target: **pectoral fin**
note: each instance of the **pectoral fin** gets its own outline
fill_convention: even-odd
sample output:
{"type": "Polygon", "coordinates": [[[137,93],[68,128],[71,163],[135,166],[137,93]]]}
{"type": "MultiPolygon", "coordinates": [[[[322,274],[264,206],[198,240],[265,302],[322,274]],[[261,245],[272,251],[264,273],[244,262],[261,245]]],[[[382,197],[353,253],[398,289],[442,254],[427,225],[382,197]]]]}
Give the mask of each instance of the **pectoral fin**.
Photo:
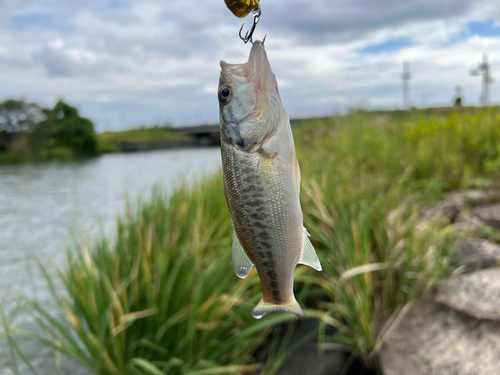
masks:
{"type": "Polygon", "coordinates": [[[304,229],[303,244],[302,253],[301,257],[298,263],[301,264],[307,265],[313,268],[318,271],[321,271],[322,269],[321,265],[314,248],[310,241],[308,237],[310,236],[305,227],[304,229]]]}
{"type": "Polygon", "coordinates": [[[232,249],[232,259],[234,268],[236,275],[240,278],[246,278],[251,271],[253,267],[253,265],[245,253],[240,243],[234,230],[233,229],[232,240],[233,238],[232,249]]]}

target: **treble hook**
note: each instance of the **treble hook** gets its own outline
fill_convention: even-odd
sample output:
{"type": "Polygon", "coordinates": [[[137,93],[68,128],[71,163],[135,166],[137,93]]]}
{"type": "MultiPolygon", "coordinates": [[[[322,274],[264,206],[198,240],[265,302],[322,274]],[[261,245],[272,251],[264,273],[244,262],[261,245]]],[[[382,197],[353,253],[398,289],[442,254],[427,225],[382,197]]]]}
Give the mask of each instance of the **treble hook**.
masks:
{"type": "Polygon", "coordinates": [[[243,23],[241,27],[239,33],[240,38],[246,43],[249,41],[253,43],[252,37],[255,30],[256,26],[260,20],[261,12],[260,5],[258,5],[257,9],[255,9],[252,13],[254,16],[253,24],[249,31],[248,30],[243,38],[242,33],[242,32],[244,25],[243,23]]]}

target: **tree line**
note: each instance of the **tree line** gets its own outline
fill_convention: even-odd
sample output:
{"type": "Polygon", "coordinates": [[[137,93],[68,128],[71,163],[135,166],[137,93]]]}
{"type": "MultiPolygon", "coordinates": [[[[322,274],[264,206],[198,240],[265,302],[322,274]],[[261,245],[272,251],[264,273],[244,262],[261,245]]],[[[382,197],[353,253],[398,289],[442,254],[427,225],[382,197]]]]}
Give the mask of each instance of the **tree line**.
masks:
{"type": "Polygon", "coordinates": [[[34,159],[39,158],[43,159],[55,157],[87,156],[97,154],[97,140],[94,125],[89,119],[80,116],[77,109],[60,100],[55,105],[52,109],[44,108],[35,103],[28,103],[23,100],[8,99],[0,103],[0,153],[9,153],[18,156],[18,159],[34,159]]]}

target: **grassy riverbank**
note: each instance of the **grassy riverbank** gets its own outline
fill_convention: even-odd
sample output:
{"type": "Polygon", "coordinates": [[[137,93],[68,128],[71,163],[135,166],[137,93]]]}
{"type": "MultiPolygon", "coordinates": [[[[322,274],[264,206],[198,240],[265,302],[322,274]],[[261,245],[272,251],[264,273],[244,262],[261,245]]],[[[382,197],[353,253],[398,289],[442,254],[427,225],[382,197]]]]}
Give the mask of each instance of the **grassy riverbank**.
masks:
{"type": "MultiPolygon", "coordinates": [[[[150,128],[144,127],[124,131],[104,132],[95,134],[96,140],[96,154],[120,152],[120,143],[125,142],[151,142],[166,141],[185,140],[192,139],[187,135],[180,135],[175,133],[164,127],[155,126],[150,128]]],[[[66,147],[44,147],[43,149],[34,151],[28,146],[30,142],[28,139],[21,138],[14,143],[12,148],[8,151],[0,152],[0,164],[6,164],[44,161],[53,159],[62,160],[72,159],[77,155],[66,147]]]]}
{"type": "Polygon", "coordinates": [[[98,149],[100,153],[120,152],[120,142],[149,142],[190,139],[190,137],[186,135],[180,135],[175,133],[164,127],[156,126],[150,128],[144,127],[124,131],[106,132],[98,133],[97,135],[98,149]]]}
{"type": "MultiPolygon", "coordinates": [[[[416,224],[419,206],[438,202],[444,192],[461,188],[497,186],[500,180],[500,110],[494,108],[475,112],[434,114],[420,112],[357,113],[344,117],[306,121],[293,132],[302,173],[301,196],[305,222],[324,268],[321,274],[304,266],[297,266],[295,286],[297,298],[306,308],[306,313],[338,328],[341,335],[336,341],[346,345],[368,366],[377,367],[376,355],[381,338],[395,316],[408,302],[419,297],[431,285],[452,272],[449,261],[455,239],[452,229],[439,223],[425,226],[416,224]]],[[[263,366],[263,374],[273,373],[272,364],[255,364],[251,355],[275,323],[296,319],[286,314],[271,314],[257,322],[249,313],[260,297],[260,284],[254,272],[244,281],[235,277],[231,261],[231,226],[219,175],[196,186],[178,191],[170,198],[158,189],[149,202],[131,203],[125,216],[117,220],[117,240],[98,239],[90,247],[69,249],[67,263],[58,273],[66,288],[63,298],[54,290],[55,305],[64,317],[64,322],[53,320],[48,312],[51,308],[33,301],[23,301],[22,308],[3,318],[13,360],[26,361],[17,351],[15,337],[21,335],[34,337],[53,350],[55,358],[70,356],[97,374],[229,374],[252,373],[263,366]],[[44,332],[40,337],[8,325],[22,311],[30,313],[44,332]]]]}

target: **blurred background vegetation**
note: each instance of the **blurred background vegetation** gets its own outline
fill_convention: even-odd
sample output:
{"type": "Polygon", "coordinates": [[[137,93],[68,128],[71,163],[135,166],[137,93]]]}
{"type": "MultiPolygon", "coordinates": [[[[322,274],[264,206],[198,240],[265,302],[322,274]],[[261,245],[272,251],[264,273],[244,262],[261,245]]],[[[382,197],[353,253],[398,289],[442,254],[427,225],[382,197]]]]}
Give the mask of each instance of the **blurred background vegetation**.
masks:
{"type": "Polygon", "coordinates": [[[125,142],[152,142],[178,140],[185,140],[191,138],[187,135],[176,134],[170,131],[168,124],[166,126],[140,127],[140,128],[121,131],[110,131],[99,133],[97,134],[98,148],[100,153],[116,152],[120,152],[120,143],[125,142]]]}
{"type": "MultiPolygon", "coordinates": [[[[453,227],[443,222],[421,223],[418,213],[421,206],[437,204],[446,192],[466,188],[498,188],[500,181],[500,109],[493,107],[484,109],[460,109],[369,112],[357,111],[345,116],[305,120],[293,131],[302,175],[301,198],[305,222],[324,269],[318,273],[305,266],[297,266],[295,285],[296,296],[308,315],[321,320],[318,340],[344,345],[369,368],[378,369],[377,352],[384,334],[407,304],[417,299],[431,286],[454,271],[450,261],[458,236],[453,227]],[[334,338],[324,336],[325,326],[334,326],[339,332],[334,338]]],[[[254,270],[244,281],[234,277],[231,261],[231,226],[220,174],[191,187],[185,187],[171,195],[157,188],[150,200],[130,201],[125,215],[116,219],[117,238],[96,238],[93,244],[68,249],[66,264],[57,271],[65,287],[64,293],[57,291],[48,271],[40,265],[52,293],[52,305],[24,299],[10,315],[3,315],[4,335],[10,346],[12,368],[18,361],[29,363],[17,344],[19,337],[37,340],[52,350],[57,368],[62,356],[72,358],[96,374],[207,374],[276,373],[277,367],[272,363],[256,363],[252,355],[276,324],[297,320],[290,314],[271,314],[260,320],[251,319],[250,311],[260,298],[261,287],[254,270]],[[36,332],[26,331],[10,323],[21,313],[30,314],[40,329],[36,332]]],[[[93,154],[98,149],[91,124],[80,117],[75,109],[60,102],[31,131],[44,134],[38,147],[39,152],[93,154]],[[80,138],[68,138],[69,132],[78,132],[80,138]]]]}
{"type": "Polygon", "coordinates": [[[22,100],[10,99],[0,103],[0,163],[16,163],[30,161],[40,161],[52,159],[68,159],[76,157],[87,157],[109,152],[120,152],[120,142],[147,142],[188,139],[188,136],[175,134],[169,130],[168,126],[156,126],[113,132],[96,133],[94,125],[90,120],[80,116],[77,109],[60,100],[55,105],[53,109],[46,109],[35,103],[27,103],[22,100]]]}
{"type": "Polygon", "coordinates": [[[28,104],[21,100],[8,100],[0,103],[0,161],[15,162],[33,160],[43,160],[53,158],[65,159],[75,156],[88,156],[97,154],[97,141],[93,123],[88,119],[80,117],[77,109],[59,100],[51,110],[45,109],[33,103],[28,104]]]}

